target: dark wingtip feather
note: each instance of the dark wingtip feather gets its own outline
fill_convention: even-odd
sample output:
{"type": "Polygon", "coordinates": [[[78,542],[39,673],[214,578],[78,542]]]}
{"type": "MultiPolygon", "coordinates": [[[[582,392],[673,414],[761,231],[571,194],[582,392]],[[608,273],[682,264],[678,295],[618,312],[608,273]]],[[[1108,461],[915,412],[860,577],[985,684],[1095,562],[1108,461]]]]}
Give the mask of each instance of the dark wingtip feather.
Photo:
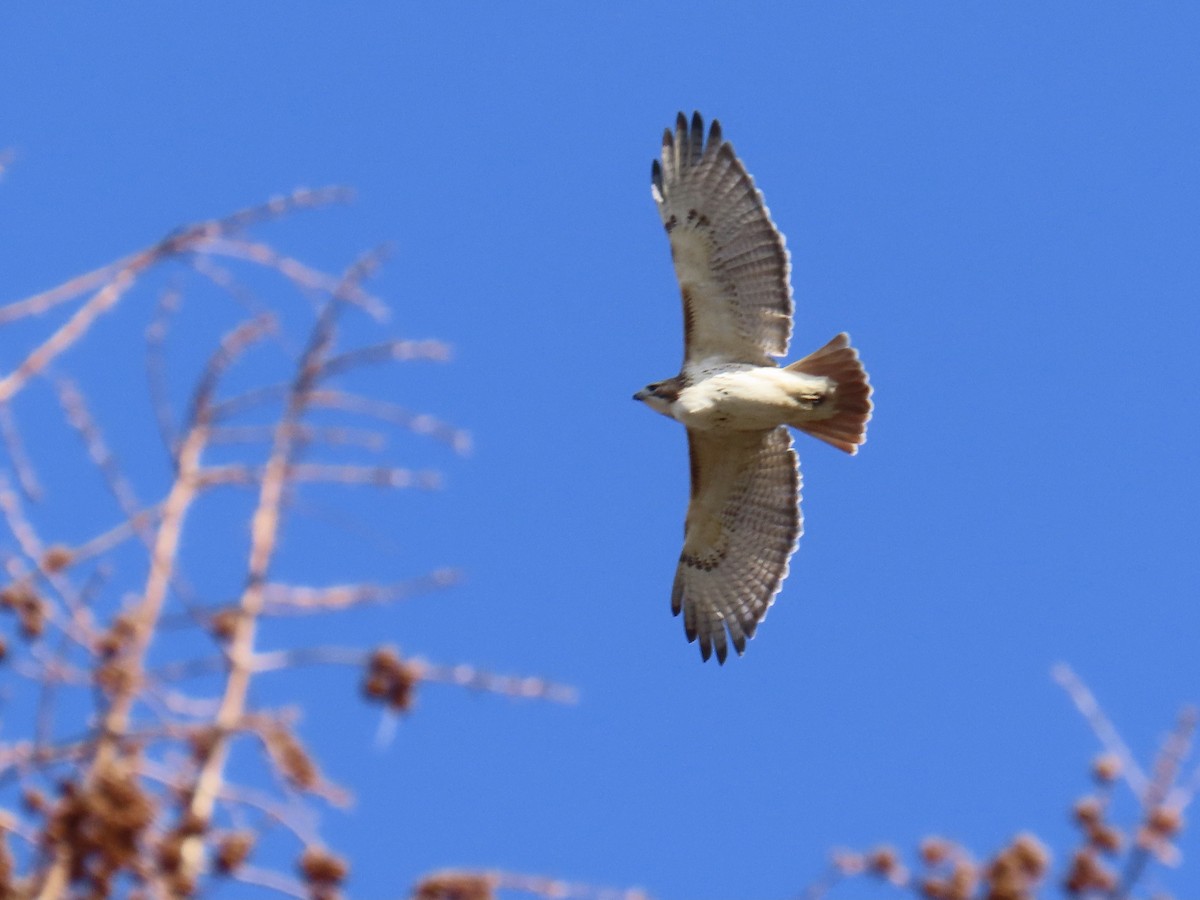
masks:
{"type": "Polygon", "coordinates": [[[718,120],[714,119],[711,123],[709,133],[709,144],[712,145],[721,144],[723,137],[721,126],[718,120]]]}
{"type": "Polygon", "coordinates": [[[688,123],[686,115],[681,111],[677,114],[676,125],[676,131],[681,137],[686,135],[688,130],[688,123]]]}
{"type": "Polygon", "coordinates": [[[661,165],[657,159],[652,160],[652,184],[661,194],[663,185],[661,165]]]}
{"type": "Polygon", "coordinates": [[[712,647],[706,638],[705,640],[700,641],[699,647],[702,659],[702,661],[707,661],[712,654],[712,647]]]}

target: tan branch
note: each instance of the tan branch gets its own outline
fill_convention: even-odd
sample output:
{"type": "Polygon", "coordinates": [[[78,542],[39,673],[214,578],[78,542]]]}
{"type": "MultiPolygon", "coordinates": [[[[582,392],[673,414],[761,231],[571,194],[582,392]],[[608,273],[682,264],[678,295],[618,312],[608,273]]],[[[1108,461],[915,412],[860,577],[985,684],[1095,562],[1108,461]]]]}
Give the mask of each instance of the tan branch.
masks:
{"type": "MultiPolygon", "coordinates": [[[[246,579],[228,648],[229,669],[220,707],[214,722],[214,736],[203,759],[194,787],[181,805],[192,822],[209,823],[222,782],[229,751],[229,736],[244,718],[249,687],[254,670],[254,649],[259,616],[263,609],[267,576],[279,534],[283,502],[295,445],[295,427],[307,408],[308,398],[334,340],[337,317],[346,292],[357,286],[375,265],[375,257],[366,257],[347,272],[342,284],[320,314],[307,347],[298,362],[296,376],[277,428],[274,443],[261,479],[258,502],[251,519],[251,537],[246,579]]],[[[193,876],[202,868],[203,841],[191,836],[182,847],[183,871],[193,876]]]]}
{"type": "Polygon", "coordinates": [[[147,379],[152,408],[161,439],[173,461],[178,449],[178,430],[173,418],[169,396],[165,348],[172,315],[177,311],[181,302],[181,295],[178,290],[171,288],[161,293],[152,321],[145,330],[147,379]]]}
{"type": "Polygon", "coordinates": [[[0,404],[7,403],[27,384],[30,379],[41,372],[49,363],[83,336],[100,316],[112,309],[120,299],[134,284],[139,274],[155,261],[154,253],[148,251],[138,255],[129,265],[122,269],[66,322],[23,360],[13,372],[0,379],[0,404]]]}
{"type": "MultiPolygon", "coordinates": [[[[343,427],[317,427],[298,424],[295,428],[295,437],[298,442],[306,444],[322,443],[331,445],[354,446],[373,451],[380,451],[386,443],[385,436],[377,431],[343,427]]],[[[271,426],[225,426],[213,428],[211,436],[211,443],[255,443],[273,440],[275,429],[271,426]]]]}
{"type": "Polygon", "coordinates": [[[227,237],[208,241],[203,248],[205,253],[252,262],[277,271],[303,292],[325,295],[341,289],[348,300],[359,305],[378,321],[385,321],[390,315],[390,311],[381,299],[362,290],[360,285],[350,289],[344,289],[340,279],[312,268],[296,259],[285,256],[266,244],[227,237]]]}
{"type": "Polygon", "coordinates": [[[446,423],[431,415],[413,412],[399,405],[338,390],[325,389],[314,392],[311,405],[365,415],[393,424],[417,434],[432,437],[449,445],[461,455],[469,454],[471,447],[471,438],[469,432],[446,423]]]}
{"type": "Polygon", "coordinates": [[[324,376],[335,375],[356,367],[390,361],[425,361],[448,362],[452,356],[449,345],[437,340],[392,340],[375,345],[361,348],[330,358],[324,367],[324,376]]]}
{"type": "Polygon", "coordinates": [[[317,190],[299,190],[290,195],[274,198],[262,205],[242,210],[222,219],[208,221],[178,230],[151,247],[58,286],[50,291],[0,308],[0,322],[38,313],[94,289],[95,293],[62,325],[20,363],[15,370],[0,379],[0,404],[7,403],[36,375],[43,371],[48,364],[84,336],[100,316],[111,310],[136,282],[145,270],[171,257],[195,251],[198,245],[266,219],[275,218],[297,209],[311,208],[348,199],[350,193],[341,187],[317,190]]]}
{"type": "Polygon", "coordinates": [[[1134,794],[1140,801],[1146,796],[1149,780],[1115,727],[1105,714],[1091,692],[1071,667],[1062,662],[1052,667],[1052,676],[1064,689],[1105,749],[1120,760],[1122,772],[1134,794]]]}
{"type": "Polygon", "coordinates": [[[451,587],[461,582],[462,576],[458,570],[443,567],[423,577],[391,585],[343,585],[324,588],[271,584],[267,587],[265,612],[277,615],[291,613],[320,612],[343,609],[351,606],[392,602],[451,587]]]}
{"type": "Polygon", "coordinates": [[[0,405],[0,439],[6,447],[19,487],[26,497],[32,500],[40,499],[42,491],[32,464],[27,453],[9,403],[0,405]]]}
{"type": "Polygon", "coordinates": [[[150,569],[139,603],[131,610],[130,618],[133,628],[132,638],[123,655],[130,670],[127,689],[115,693],[103,718],[102,733],[92,771],[102,771],[111,763],[117,740],[127,730],[132,709],[144,677],[145,654],[153,638],[167,598],[177,558],[184,522],[197,493],[195,474],[207,441],[207,430],[205,424],[197,424],[186,435],[180,449],[178,474],[164,503],[150,554],[150,569]]]}
{"type": "MultiPolygon", "coordinates": [[[[435,490],[441,487],[441,474],[435,471],[381,466],[334,465],[302,463],[289,465],[280,470],[284,483],[301,482],[356,484],[399,489],[413,487],[426,490],[435,490]]],[[[261,485],[276,475],[269,462],[264,468],[239,465],[208,466],[198,474],[199,483],[206,487],[220,485],[261,485]]]]}
{"type": "Polygon", "coordinates": [[[431,873],[423,877],[413,889],[410,900],[447,900],[452,897],[467,900],[494,900],[497,891],[514,891],[551,900],[651,900],[650,896],[639,889],[618,889],[568,882],[543,876],[529,875],[496,870],[448,869],[431,873]]]}

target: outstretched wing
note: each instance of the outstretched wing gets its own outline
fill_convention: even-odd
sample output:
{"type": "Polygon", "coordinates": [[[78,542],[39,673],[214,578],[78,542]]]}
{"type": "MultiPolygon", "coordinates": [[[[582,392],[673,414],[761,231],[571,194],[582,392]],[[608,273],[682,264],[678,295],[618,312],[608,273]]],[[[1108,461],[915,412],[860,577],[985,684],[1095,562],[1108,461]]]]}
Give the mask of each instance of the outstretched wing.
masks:
{"type": "Polygon", "coordinates": [[[786,427],[763,432],[719,434],[688,430],[692,489],[685,530],[685,540],[673,586],[672,607],[676,616],[682,611],[689,642],[698,640],[702,657],[707,660],[715,648],[718,661],[723,663],[727,654],[726,633],[740,656],[780,589],[802,528],[799,504],[801,480],[797,459],[786,427]]]}
{"type": "Polygon", "coordinates": [[[695,112],[690,125],[680,112],[675,131],[664,133],[661,167],[657,160],[652,164],[652,192],[670,240],[675,269],[682,290],[685,330],[685,364],[713,357],[773,366],[773,357],[785,355],[791,332],[793,308],[789,258],[784,239],[772,222],[761,195],[714,119],[705,143],[702,117],[695,112]]]}

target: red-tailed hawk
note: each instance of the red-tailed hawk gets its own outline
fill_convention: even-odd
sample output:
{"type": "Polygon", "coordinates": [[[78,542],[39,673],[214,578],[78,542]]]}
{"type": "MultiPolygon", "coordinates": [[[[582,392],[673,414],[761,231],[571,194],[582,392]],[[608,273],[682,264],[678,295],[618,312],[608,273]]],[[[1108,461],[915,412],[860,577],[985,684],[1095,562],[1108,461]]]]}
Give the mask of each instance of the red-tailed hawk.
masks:
{"type": "Polygon", "coordinates": [[[683,301],[685,352],[681,374],[638,391],[633,398],[687,426],[691,472],[691,498],[685,525],[685,539],[672,591],[672,611],[683,614],[688,642],[697,640],[704,660],[714,652],[722,664],[727,656],[727,636],[740,656],[778,593],[802,529],[799,505],[801,478],[787,425],[803,431],[853,455],[863,441],[872,406],[867,375],[845,333],[803,359],[780,369],[774,358],[787,354],[793,311],[789,255],[758,190],[714,120],[705,142],[702,117],[695,112],[690,124],[680,112],[675,130],[664,133],[661,164],[652,165],[652,192],[667,232],[683,301]]]}

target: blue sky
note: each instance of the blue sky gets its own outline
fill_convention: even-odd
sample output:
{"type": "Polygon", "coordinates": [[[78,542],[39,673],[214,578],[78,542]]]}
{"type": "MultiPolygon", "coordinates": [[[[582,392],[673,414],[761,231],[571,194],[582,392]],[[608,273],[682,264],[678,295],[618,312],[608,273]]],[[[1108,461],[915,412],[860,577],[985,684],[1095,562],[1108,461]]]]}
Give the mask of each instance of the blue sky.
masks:
{"type": "MultiPolygon", "coordinates": [[[[0,144],[19,154],[0,186],[0,301],[14,300],[150,243],[177,225],[227,212],[303,185],[351,184],[355,205],[302,216],[261,232],[285,251],[335,272],[380,240],[395,252],[372,287],[397,310],[389,334],[449,341],[455,362],[378,373],[377,391],[471,430],[476,450],[464,460],[415,437],[394,448],[400,462],[442,468],[447,484],[437,495],[320,494],[321,521],[287,532],[278,567],[310,581],[399,580],[445,564],[467,573],[462,587],[403,605],[330,620],[325,633],[341,645],[390,641],[431,659],[554,678],[578,686],[583,702],[566,709],[429,686],[386,748],[375,747],[378,712],[354,701],[355,672],[323,669],[264,685],[262,703],[304,694],[303,736],[359,798],[353,811],[322,814],[321,837],[355,858],[354,897],[398,897],[422,871],[446,866],[497,867],[604,884],[642,886],[660,898],[789,898],[821,871],[827,849],[948,833],[985,855],[1018,830],[1033,829],[1065,850],[1067,806],[1083,791],[1095,740],[1047,674],[1062,659],[1082,673],[1141,756],[1150,755],[1182,702],[1200,698],[1197,425],[1200,258],[1200,8],[1184,3],[863,3],[354,4],[125,4],[99,12],[16,3],[0,8],[0,144]],[[779,600],[742,660],[704,666],[668,609],[689,477],[682,429],[629,400],[632,390],[676,372],[682,344],[677,288],[649,189],[649,164],[678,109],[718,118],[762,190],[792,253],[797,310],[793,357],[849,330],[877,386],[868,443],[856,459],[801,438],[807,529],[779,600]]],[[[137,364],[115,366],[95,412],[113,430],[146,414],[144,376],[137,364]]],[[[63,367],[82,366],[145,325],[154,297],[145,292],[63,367]]],[[[160,448],[136,441],[118,450],[152,495],[160,448]]],[[[1186,866],[1163,878],[1181,897],[1200,894],[1200,871],[1186,866]]],[[[77,451],[61,441],[41,449],[52,469],[77,451]]],[[[266,629],[267,649],[296,637],[266,629]]],[[[0,340],[5,372],[17,351],[0,340]]]]}

